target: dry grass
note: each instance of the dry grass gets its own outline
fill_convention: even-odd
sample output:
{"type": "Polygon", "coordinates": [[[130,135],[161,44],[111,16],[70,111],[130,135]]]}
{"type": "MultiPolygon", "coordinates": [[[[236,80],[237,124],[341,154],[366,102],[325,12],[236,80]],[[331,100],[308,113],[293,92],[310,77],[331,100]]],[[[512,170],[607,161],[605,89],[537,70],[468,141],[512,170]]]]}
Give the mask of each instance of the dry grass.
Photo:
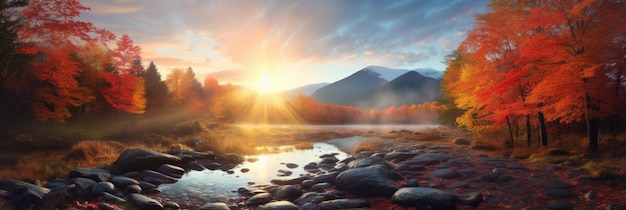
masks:
{"type": "Polygon", "coordinates": [[[89,140],[88,140],[86,141],[82,141],[72,147],[72,149],[67,153],[66,159],[75,161],[84,162],[88,164],[92,164],[110,160],[115,160],[127,147],[123,144],[116,141],[89,140]]]}
{"type": "Polygon", "coordinates": [[[302,150],[307,150],[312,149],[314,148],[312,143],[308,142],[299,142],[301,143],[297,143],[294,145],[295,149],[302,150]]]}
{"type": "Polygon", "coordinates": [[[380,151],[385,149],[386,147],[385,141],[378,139],[377,140],[373,140],[361,142],[356,145],[353,149],[352,153],[357,153],[363,151],[380,151]]]}

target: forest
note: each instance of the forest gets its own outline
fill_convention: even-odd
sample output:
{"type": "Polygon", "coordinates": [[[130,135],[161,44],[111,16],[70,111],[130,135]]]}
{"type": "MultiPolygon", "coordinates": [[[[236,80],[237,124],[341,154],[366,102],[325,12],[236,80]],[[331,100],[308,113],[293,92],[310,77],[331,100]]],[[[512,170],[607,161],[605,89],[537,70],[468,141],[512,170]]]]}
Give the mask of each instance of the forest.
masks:
{"type": "Polygon", "coordinates": [[[488,13],[476,15],[474,28],[468,32],[467,37],[453,54],[446,57],[447,67],[442,84],[443,98],[440,102],[446,109],[441,112],[440,119],[448,124],[462,126],[475,133],[485,135],[498,133],[506,144],[548,145],[556,143],[547,139],[582,131],[586,131],[586,141],[573,140],[570,144],[583,144],[591,152],[597,152],[600,143],[615,141],[624,129],[626,93],[625,85],[626,73],[626,4],[622,1],[600,0],[566,1],[491,1],[488,13]],[[526,141],[519,136],[526,136],[526,141]]]}
{"type": "Polygon", "coordinates": [[[141,55],[142,51],[127,34],[118,35],[78,19],[81,12],[89,9],[76,0],[47,2],[39,1],[17,1],[2,1],[1,9],[2,37],[0,71],[0,98],[4,101],[0,105],[0,111],[5,121],[26,120],[52,121],[62,123],[69,119],[96,120],[100,117],[109,115],[118,116],[158,115],[176,112],[184,118],[205,118],[218,122],[239,123],[299,123],[330,124],[355,123],[435,123],[438,106],[434,103],[394,107],[384,110],[364,110],[352,107],[318,103],[302,94],[293,100],[279,95],[260,95],[253,91],[237,85],[220,84],[219,79],[209,76],[201,83],[190,66],[173,69],[163,79],[154,62],[144,65],[141,55]]]}

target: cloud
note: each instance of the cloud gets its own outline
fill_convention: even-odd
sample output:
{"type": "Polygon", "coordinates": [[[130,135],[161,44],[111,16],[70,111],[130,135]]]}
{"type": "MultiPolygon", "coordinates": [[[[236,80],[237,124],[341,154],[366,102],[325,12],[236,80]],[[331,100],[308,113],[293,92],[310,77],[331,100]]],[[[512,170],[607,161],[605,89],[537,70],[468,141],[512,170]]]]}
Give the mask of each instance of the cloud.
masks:
{"type": "Polygon", "coordinates": [[[91,8],[83,17],[99,27],[108,29],[118,34],[129,34],[143,49],[145,59],[160,59],[169,65],[179,65],[186,62],[178,60],[187,58],[189,65],[203,65],[193,68],[211,72],[220,72],[226,69],[248,72],[265,71],[284,68],[294,63],[371,62],[357,64],[363,66],[379,63],[409,68],[424,67],[441,69],[438,63],[464,38],[464,31],[470,29],[474,13],[484,11],[488,2],[484,0],[476,1],[457,0],[447,1],[425,1],[403,0],[386,1],[372,0],[295,0],[291,1],[271,0],[264,1],[244,0],[213,1],[209,0],[163,1],[106,0],[92,1],[85,0],[81,2],[91,8]],[[217,63],[204,62],[208,58],[221,61],[217,63]],[[170,62],[162,57],[173,57],[170,62]]]}

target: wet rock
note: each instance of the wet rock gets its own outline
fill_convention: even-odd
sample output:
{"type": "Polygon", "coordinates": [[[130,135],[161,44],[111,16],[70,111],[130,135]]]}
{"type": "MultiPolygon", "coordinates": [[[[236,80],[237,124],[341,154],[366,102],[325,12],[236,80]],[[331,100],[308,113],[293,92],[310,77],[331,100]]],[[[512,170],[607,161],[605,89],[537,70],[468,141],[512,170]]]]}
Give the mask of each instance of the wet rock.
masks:
{"type": "Polygon", "coordinates": [[[285,185],[281,186],[276,189],[275,198],[278,200],[287,200],[291,201],[296,199],[300,197],[303,193],[302,190],[301,190],[296,187],[292,185],[285,185]]]}
{"type": "Polygon", "coordinates": [[[217,203],[208,203],[201,206],[198,210],[230,210],[230,207],[225,203],[219,202],[217,203]]]}
{"type": "Polygon", "coordinates": [[[483,200],[483,196],[482,193],[478,192],[465,192],[467,193],[462,193],[457,195],[457,199],[459,202],[460,203],[467,206],[471,206],[475,208],[478,207],[483,200]]]}
{"type": "Polygon", "coordinates": [[[170,202],[165,202],[163,205],[165,209],[181,209],[180,205],[179,204],[175,202],[169,201],[170,202]]]}
{"type": "Polygon", "coordinates": [[[160,210],[164,209],[164,207],[160,202],[142,194],[132,193],[133,194],[129,194],[127,198],[129,202],[133,204],[136,207],[141,210],[160,210]]]}
{"type": "Polygon", "coordinates": [[[98,182],[108,181],[111,177],[111,173],[108,171],[103,169],[97,168],[77,167],[76,166],[69,174],[69,179],[78,177],[87,178],[88,178],[98,182]]]}
{"type": "Polygon", "coordinates": [[[251,170],[247,168],[243,168],[240,170],[242,173],[246,173],[250,171],[251,170]]]}
{"type": "Polygon", "coordinates": [[[369,166],[369,167],[349,169],[341,173],[336,177],[335,184],[337,189],[344,190],[357,195],[374,197],[381,196],[390,197],[398,189],[388,183],[392,180],[398,180],[403,179],[403,177],[385,166],[379,165],[369,166]]]}
{"type": "Polygon", "coordinates": [[[110,193],[114,193],[114,187],[113,183],[109,182],[100,182],[93,184],[90,191],[91,193],[91,195],[98,197],[98,196],[102,196],[105,192],[110,193]]]}
{"type": "Polygon", "coordinates": [[[142,188],[138,185],[130,185],[128,186],[124,188],[123,188],[125,193],[140,193],[142,192],[142,188]]]}
{"type": "Polygon", "coordinates": [[[261,210],[300,210],[300,208],[296,205],[288,201],[277,201],[269,203],[268,203],[262,206],[261,210]]]}
{"type": "Polygon", "coordinates": [[[162,153],[147,149],[139,148],[133,148],[131,149],[126,149],[118,158],[112,165],[117,170],[122,173],[130,171],[141,171],[149,169],[154,169],[158,168],[161,164],[176,164],[181,162],[181,158],[173,155],[162,153]]]}
{"type": "Polygon", "coordinates": [[[500,173],[492,172],[488,172],[484,174],[481,177],[483,180],[491,182],[496,182],[501,175],[502,177],[502,174],[500,173]]]}
{"type": "Polygon", "coordinates": [[[318,183],[312,180],[306,180],[302,182],[301,183],[300,185],[302,189],[309,189],[314,185],[318,183]]]}
{"type": "Polygon", "coordinates": [[[431,176],[439,178],[447,179],[451,179],[460,177],[460,174],[452,169],[446,168],[444,169],[439,169],[431,172],[430,175],[431,176]]]}
{"type": "Polygon", "coordinates": [[[331,210],[348,209],[365,208],[370,206],[370,204],[368,200],[364,199],[335,199],[337,200],[333,200],[321,202],[318,206],[320,210],[331,210]]]}
{"type": "Polygon", "coordinates": [[[313,178],[313,181],[317,182],[315,183],[320,183],[324,182],[332,184],[335,184],[336,182],[336,177],[341,173],[337,172],[329,172],[329,173],[318,175],[313,178]]]}
{"type": "Polygon", "coordinates": [[[140,176],[142,181],[146,181],[152,183],[156,185],[159,185],[163,183],[174,183],[179,180],[175,178],[161,173],[156,171],[149,170],[145,170],[143,171],[142,171],[140,176]]]}
{"type": "Polygon", "coordinates": [[[279,171],[278,169],[278,173],[277,176],[281,177],[284,176],[290,176],[294,173],[292,171],[280,169],[279,171]]]}
{"type": "Polygon", "coordinates": [[[153,184],[148,182],[140,181],[139,184],[143,192],[144,191],[149,191],[153,189],[157,188],[157,186],[153,184]]]}
{"type": "Polygon", "coordinates": [[[121,176],[123,176],[131,178],[138,178],[140,175],[141,174],[137,171],[130,171],[125,173],[121,176]]]}
{"type": "Polygon", "coordinates": [[[245,159],[243,156],[236,154],[224,154],[226,155],[216,156],[216,161],[225,164],[232,164],[237,165],[242,163],[246,160],[245,159]]]}
{"type": "Polygon", "coordinates": [[[107,192],[104,192],[101,197],[103,200],[104,201],[108,203],[114,203],[114,204],[127,202],[126,200],[120,197],[114,195],[107,192]]]}
{"type": "Polygon", "coordinates": [[[115,176],[110,179],[110,182],[114,184],[117,188],[122,189],[123,189],[130,185],[139,185],[139,182],[136,180],[128,177],[122,176],[115,176]]]}
{"type": "Polygon", "coordinates": [[[441,153],[425,153],[414,157],[413,160],[414,163],[420,165],[431,165],[437,163],[444,162],[449,160],[455,158],[455,156],[449,154],[441,153]]]}
{"type": "MultiPolygon", "coordinates": [[[[251,191],[251,190],[244,187],[242,187],[237,190],[237,192],[238,194],[243,196],[250,197],[255,195],[256,194],[251,191]]],[[[256,193],[259,194],[261,193],[256,193]]]]}
{"type": "Polygon", "coordinates": [[[258,194],[251,197],[247,200],[245,202],[246,205],[251,206],[256,206],[265,204],[271,201],[273,198],[272,194],[268,193],[260,193],[262,194],[258,194]]]}
{"type": "Polygon", "coordinates": [[[391,198],[392,202],[405,206],[414,207],[418,209],[431,209],[452,210],[457,208],[454,205],[456,199],[454,195],[450,193],[436,189],[432,188],[412,187],[408,187],[399,189],[391,198]]]}
{"type": "Polygon", "coordinates": [[[463,174],[473,174],[477,171],[476,170],[475,168],[465,168],[457,170],[458,173],[463,174]]]}
{"type": "Polygon", "coordinates": [[[419,187],[420,185],[418,180],[416,179],[409,179],[407,182],[406,187],[419,187]]]}
{"type": "Polygon", "coordinates": [[[332,185],[328,183],[319,183],[317,184],[316,184],[310,187],[310,191],[317,192],[322,192],[332,187],[332,185]]]}
{"type": "Polygon", "coordinates": [[[340,160],[333,156],[331,156],[329,157],[322,158],[322,160],[320,160],[318,164],[334,164],[338,162],[340,160]]]}
{"type": "Polygon", "coordinates": [[[318,193],[314,192],[307,192],[309,193],[305,193],[301,196],[293,201],[296,204],[301,206],[305,204],[306,203],[314,202],[318,203],[324,200],[324,198],[323,194],[318,193]]]}
{"type": "Polygon", "coordinates": [[[0,180],[0,189],[7,192],[5,196],[8,196],[11,203],[15,208],[20,209],[35,208],[43,206],[43,199],[46,194],[50,192],[49,189],[28,183],[20,181],[14,180],[0,180]]]}
{"type": "Polygon", "coordinates": [[[501,184],[509,181],[515,179],[511,176],[506,174],[504,174],[497,178],[496,183],[501,184]]]}
{"type": "Polygon", "coordinates": [[[299,177],[290,179],[274,179],[270,181],[272,184],[281,185],[293,185],[300,184],[304,181],[309,179],[309,177],[307,177],[301,176],[303,177],[299,177]]]}
{"type": "Polygon", "coordinates": [[[357,168],[366,167],[374,165],[382,165],[387,166],[387,161],[380,157],[374,156],[370,156],[372,157],[361,158],[363,159],[357,159],[352,161],[348,163],[348,167],[351,169],[357,168]]]}
{"type": "Polygon", "coordinates": [[[96,183],[96,182],[92,180],[87,178],[78,177],[70,180],[69,183],[72,184],[76,185],[80,190],[85,190],[89,189],[92,185],[96,183]]]}
{"type": "Polygon", "coordinates": [[[287,166],[285,167],[292,169],[299,167],[297,164],[293,163],[288,163],[284,165],[287,166]]]}
{"type": "Polygon", "coordinates": [[[384,155],[383,159],[388,161],[397,160],[405,160],[409,158],[411,158],[419,154],[410,152],[405,152],[393,151],[395,152],[391,152],[384,155]]]}
{"type": "Polygon", "coordinates": [[[186,171],[182,168],[181,167],[169,164],[164,164],[160,166],[159,165],[158,172],[176,178],[181,178],[185,172],[186,171]]]}
{"type": "Polygon", "coordinates": [[[42,209],[51,209],[61,204],[69,202],[77,193],[78,188],[74,185],[65,185],[67,186],[52,188],[48,193],[44,195],[43,200],[43,204],[42,209]]]}
{"type": "Polygon", "coordinates": [[[308,202],[310,203],[307,203],[300,205],[301,210],[319,210],[318,206],[315,204],[308,202]]]}
{"type": "Polygon", "coordinates": [[[552,198],[568,198],[574,196],[574,192],[573,194],[571,191],[563,189],[550,189],[546,191],[545,194],[546,195],[552,198]]]}
{"type": "Polygon", "coordinates": [[[457,182],[450,183],[447,187],[451,189],[462,188],[466,188],[470,186],[467,183],[459,181],[455,181],[457,182]]]}
{"type": "Polygon", "coordinates": [[[205,168],[211,170],[220,170],[218,169],[222,168],[222,164],[216,162],[212,160],[199,160],[195,163],[197,163],[201,165],[205,168]]]}

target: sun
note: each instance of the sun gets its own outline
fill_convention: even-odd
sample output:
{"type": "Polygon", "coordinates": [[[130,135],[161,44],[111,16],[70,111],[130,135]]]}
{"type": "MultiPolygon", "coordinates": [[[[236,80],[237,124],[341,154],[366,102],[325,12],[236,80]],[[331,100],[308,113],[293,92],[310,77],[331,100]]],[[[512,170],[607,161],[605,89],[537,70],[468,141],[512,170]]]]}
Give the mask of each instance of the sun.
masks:
{"type": "Polygon", "coordinates": [[[258,89],[257,91],[262,94],[264,94],[268,93],[272,91],[272,82],[271,78],[267,75],[263,75],[259,78],[258,83],[258,89]]]}

